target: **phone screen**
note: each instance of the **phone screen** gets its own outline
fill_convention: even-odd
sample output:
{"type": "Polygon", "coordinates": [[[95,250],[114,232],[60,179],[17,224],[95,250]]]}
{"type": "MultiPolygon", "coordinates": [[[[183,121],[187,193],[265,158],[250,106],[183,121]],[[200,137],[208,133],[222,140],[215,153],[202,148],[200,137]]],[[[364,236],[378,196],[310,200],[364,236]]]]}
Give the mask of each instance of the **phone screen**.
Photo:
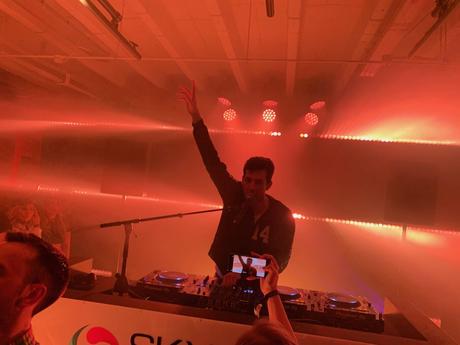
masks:
{"type": "Polygon", "coordinates": [[[243,274],[249,277],[251,276],[260,277],[265,277],[266,273],[264,269],[267,265],[267,261],[266,259],[250,257],[246,256],[238,255],[232,255],[232,263],[231,272],[243,274]]]}

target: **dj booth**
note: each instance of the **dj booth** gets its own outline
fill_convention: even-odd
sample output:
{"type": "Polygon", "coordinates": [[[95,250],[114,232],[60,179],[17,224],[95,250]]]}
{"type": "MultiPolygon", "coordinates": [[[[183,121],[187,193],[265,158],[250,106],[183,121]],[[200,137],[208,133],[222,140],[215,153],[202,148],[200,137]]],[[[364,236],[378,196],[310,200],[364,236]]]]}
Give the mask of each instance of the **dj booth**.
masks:
{"type": "MultiPolygon", "coordinates": [[[[84,290],[69,289],[65,296],[48,309],[35,317],[33,326],[36,337],[42,344],[57,345],[67,344],[72,345],[101,344],[118,345],[161,344],[166,345],[187,344],[191,345],[208,344],[234,345],[240,335],[249,329],[254,321],[252,296],[256,293],[249,288],[223,288],[210,276],[189,275],[177,272],[154,271],[133,284],[130,296],[120,296],[109,293],[114,283],[113,278],[98,278],[94,287],[84,290]]],[[[376,312],[367,298],[285,287],[279,287],[281,297],[300,344],[439,344],[452,345],[456,344],[432,322],[410,305],[394,297],[385,301],[385,311],[383,315],[376,312]]]]}

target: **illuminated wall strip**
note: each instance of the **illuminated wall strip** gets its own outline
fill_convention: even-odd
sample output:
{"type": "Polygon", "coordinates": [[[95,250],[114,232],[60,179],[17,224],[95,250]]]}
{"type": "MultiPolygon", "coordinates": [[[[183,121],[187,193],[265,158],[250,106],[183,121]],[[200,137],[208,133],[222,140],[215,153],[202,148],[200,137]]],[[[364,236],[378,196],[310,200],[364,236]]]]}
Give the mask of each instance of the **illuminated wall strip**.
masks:
{"type": "Polygon", "coordinates": [[[389,139],[383,139],[367,136],[351,136],[341,135],[327,134],[323,134],[323,135],[316,136],[321,139],[338,140],[364,141],[371,142],[396,143],[416,144],[439,145],[443,145],[456,146],[460,144],[455,141],[435,141],[429,140],[395,139],[387,138],[389,139]]]}
{"type": "Polygon", "coordinates": [[[352,225],[367,226],[376,227],[387,228],[397,230],[401,230],[401,226],[398,225],[381,223],[367,222],[353,220],[345,219],[330,218],[314,217],[310,217],[306,216],[304,219],[313,221],[329,223],[334,223],[352,225]]]}
{"type": "Polygon", "coordinates": [[[282,133],[281,132],[273,131],[253,131],[245,130],[227,129],[229,130],[223,129],[209,129],[210,134],[211,133],[222,134],[233,134],[254,135],[258,135],[273,136],[278,137],[282,135],[282,133]]]}
{"type": "MultiPolygon", "coordinates": [[[[382,223],[366,222],[347,219],[328,218],[322,217],[314,217],[304,216],[296,213],[292,215],[296,219],[308,220],[312,221],[328,223],[342,224],[362,226],[381,228],[396,230],[402,230],[402,226],[393,224],[382,223]]],[[[428,228],[417,226],[407,226],[407,230],[423,232],[428,232],[457,235],[460,235],[460,231],[453,229],[444,229],[440,228],[438,229],[428,228]]]]}
{"type": "MultiPolygon", "coordinates": [[[[9,119],[0,121],[0,132],[34,131],[39,130],[59,130],[67,128],[72,129],[98,130],[105,129],[110,130],[133,131],[165,131],[190,132],[192,128],[186,127],[174,126],[149,122],[143,122],[139,123],[131,122],[127,123],[123,122],[109,122],[105,121],[97,122],[68,121],[28,120],[21,120],[9,119]]],[[[405,139],[394,139],[390,138],[386,139],[378,138],[370,136],[354,136],[330,134],[324,134],[315,136],[311,136],[307,133],[299,133],[299,137],[303,139],[312,138],[317,138],[329,140],[342,140],[389,143],[416,144],[454,146],[460,146],[460,142],[454,141],[441,141],[427,140],[405,139]]],[[[209,129],[210,133],[227,134],[262,135],[269,136],[278,137],[283,134],[278,131],[261,131],[230,129],[209,129]]]]}
{"type": "Polygon", "coordinates": [[[102,129],[130,131],[178,131],[182,132],[187,131],[188,133],[192,129],[183,127],[160,124],[156,124],[151,122],[137,123],[134,121],[129,123],[121,122],[115,122],[99,121],[101,122],[63,121],[35,120],[19,120],[9,119],[0,121],[1,132],[18,131],[51,130],[74,129],[94,130],[95,129],[100,130],[102,129]]]}
{"type": "MultiPolygon", "coordinates": [[[[105,122],[107,121],[96,122],[66,121],[48,121],[42,120],[38,121],[34,120],[6,120],[4,121],[0,121],[0,132],[34,131],[39,130],[58,130],[67,129],[90,130],[101,130],[132,131],[166,131],[187,132],[191,132],[193,128],[185,127],[157,124],[148,122],[144,123],[105,122]]],[[[259,131],[249,130],[227,129],[209,129],[210,133],[226,134],[262,135],[278,137],[282,135],[282,133],[278,131],[259,131]]]]}
{"type": "MultiPolygon", "coordinates": [[[[57,187],[44,185],[40,184],[34,188],[28,188],[31,190],[35,189],[35,190],[40,192],[61,193],[71,194],[80,196],[108,198],[124,200],[134,200],[151,202],[164,203],[187,205],[211,208],[221,208],[224,206],[220,204],[203,203],[183,201],[146,196],[129,196],[117,194],[102,193],[97,191],[75,189],[69,190],[63,190],[57,187]]],[[[369,222],[360,221],[348,219],[343,219],[324,217],[314,217],[306,216],[300,213],[294,212],[292,214],[294,219],[336,224],[341,224],[361,226],[395,230],[402,230],[402,226],[393,224],[369,222]]],[[[407,230],[423,232],[430,232],[444,234],[460,235],[460,231],[453,229],[436,229],[417,226],[408,226],[407,230]]],[[[25,189],[24,186],[18,186],[18,189],[25,189]]],[[[3,187],[7,185],[2,182],[3,187]]]]}

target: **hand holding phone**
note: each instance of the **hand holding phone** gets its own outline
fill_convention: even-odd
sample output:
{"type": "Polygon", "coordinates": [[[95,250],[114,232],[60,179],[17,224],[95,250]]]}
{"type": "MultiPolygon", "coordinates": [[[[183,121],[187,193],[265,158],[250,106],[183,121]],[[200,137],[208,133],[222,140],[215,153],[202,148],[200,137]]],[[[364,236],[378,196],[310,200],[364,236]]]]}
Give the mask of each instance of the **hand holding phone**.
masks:
{"type": "Polygon", "coordinates": [[[272,291],[277,289],[278,285],[279,271],[279,266],[276,260],[273,256],[268,254],[265,254],[260,257],[267,259],[268,264],[265,268],[266,275],[265,278],[260,280],[260,288],[263,294],[265,295],[272,291]]]}

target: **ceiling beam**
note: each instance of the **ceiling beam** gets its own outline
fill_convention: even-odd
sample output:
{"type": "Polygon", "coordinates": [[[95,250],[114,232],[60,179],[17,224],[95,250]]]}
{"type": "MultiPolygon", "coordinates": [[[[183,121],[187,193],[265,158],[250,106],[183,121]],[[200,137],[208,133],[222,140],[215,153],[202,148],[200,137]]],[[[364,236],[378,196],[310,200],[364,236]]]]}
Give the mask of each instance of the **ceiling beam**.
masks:
{"type": "MultiPolygon", "coordinates": [[[[91,39],[93,42],[107,50],[115,56],[119,47],[118,41],[113,38],[113,35],[109,35],[107,30],[94,15],[83,6],[79,1],[59,0],[53,0],[79,22],[82,26],[86,28],[87,32],[82,33],[91,39]],[[103,30],[104,34],[101,34],[101,27],[103,30]]],[[[146,72],[141,66],[142,60],[141,61],[130,59],[125,59],[126,63],[137,73],[149,82],[156,87],[164,89],[164,85],[153,75],[146,72]]],[[[143,15],[141,15],[141,19],[144,20],[143,15]]]]}
{"type": "MultiPolygon", "coordinates": [[[[367,60],[372,58],[384,41],[391,28],[394,24],[397,17],[406,3],[406,0],[393,0],[393,2],[389,5],[373,38],[368,45],[366,50],[361,57],[362,60],[367,60]]],[[[359,65],[356,70],[354,74],[358,77],[366,67],[366,65],[359,65]]],[[[397,42],[398,40],[393,39],[394,42],[397,42]]],[[[382,57],[383,53],[379,55],[382,57]]],[[[371,66],[375,68],[377,66],[371,66]]],[[[376,14],[377,16],[380,14],[376,14]]]]}
{"type": "Polygon", "coordinates": [[[412,57],[415,53],[431,36],[436,30],[447,18],[452,11],[460,2],[460,0],[454,0],[450,3],[449,3],[447,7],[440,10],[441,11],[436,21],[422,37],[414,46],[411,50],[407,56],[412,57]]]}
{"type": "MultiPolygon", "coordinates": [[[[14,58],[33,59],[54,60],[58,59],[67,60],[111,61],[125,61],[134,60],[134,57],[121,57],[99,56],[86,56],[78,55],[68,56],[44,54],[29,54],[25,53],[21,54],[0,52],[0,58],[14,58]]],[[[219,62],[228,63],[232,61],[257,63],[258,62],[282,62],[286,63],[292,61],[285,58],[261,58],[257,57],[251,58],[238,58],[234,59],[222,58],[192,57],[179,57],[177,60],[187,62],[215,63],[219,62]]],[[[381,59],[377,60],[347,59],[343,58],[333,59],[311,58],[307,59],[295,59],[296,64],[341,64],[346,65],[369,64],[381,64],[386,62],[381,59]]],[[[442,61],[430,59],[402,58],[393,57],[390,63],[399,64],[444,65],[442,66],[457,65],[460,63],[460,59],[451,59],[447,61],[442,61]]],[[[143,61],[153,61],[172,62],[177,59],[170,57],[145,57],[143,61]]]]}
{"type": "Polygon", "coordinates": [[[56,75],[30,62],[17,59],[13,60],[1,59],[0,64],[4,69],[13,74],[17,75],[26,80],[35,84],[46,87],[51,86],[61,86],[66,87],[92,98],[97,98],[96,96],[71,82],[70,75],[62,77],[56,75]]]}
{"type": "MultiPolygon", "coordinates": [[[[363,74],[367,73],[372,70],[374,74],[384,63],[376,63],[371,59],[381,48],[386,35],[388,34],[398,15],[406,4],[406,0],[380,0],[376,5],[367,8],[372,10],[369,20],[362,33],[361,37],[352,57],[356,61],[361,61],[361,63],[347,66],[343,71],[341,76],[337,81],[335,85],[335,94],[340,96],[343,92],[353,80],[363,74]]],[[[381,52],[379,59],[374,61],[382,61],[383,52],[381,52]]]]}
{"type": "MultiPolygon", "coordinates": [[[[0,63],[8,68],[11,73],[16,74],[26,80],[31,80],[36,82],[37,80],[36,76],[40,76],[41,80],[39,80],[40,85],[43,85],[43,80],[47,80],[45,81],[52,86],[64,86],[92,98],[98,98],[88,91],[76,85],[72,80],[69,73],[62,74],[62,71],[56,71],[55,67],[43,66],[33,60],[10,57],[2,57],[0,54],[0,63]]],[[[8,49],[8,50],[18,52],[17,48],[12,47],[9,42],[4,41],[4,36],[0,36],[0,43],[8,49]]],[[[20,50],[19,53],[23,53],[20,50]]]]}
{"type": "Polygon", "coordinates": [[[15,9],[12,9],[14,8],[8,6],[6,2],[4,2],[0,1],[0,10],[9,16],[16,19],[19,22],[30,30],[34,32],[40,32],[41,30],[34,22],[29,20],[30,19],[26,16],[25,16],[15,9]]]}
{"type": "MultiPolygon", "coordinates": [[[[219,38],[228,60],[231,69],[238,86],[241,92],[246,93],[248,92],[248,89],[246,81],[239,63],[237,60],[237,56],[222,14],[217,0],[206,0],[205,2],[214,25],[214,27],[219,38]]],[[[248,25],[252,25],[249,22],[248,25]]]]}
{"type": "Polygon", "coordinates": [[[287,41],[287,50],[286,54],[287,58],[286,69],[286,93],[288,96],[292,96],[294,92],[295,87],[297,59],[298,55],[300,24],[302,5],[301,0],[291,0],[288,4],[287,41]]]}
{"type": "MultiPolygon", "coordinates": [[[[9,15],[23,25],[30,29],[35,28],[34,32],[61,50],[66,54],[71,55],[77,53],[81,54],[81,50],[77,50],[69,45],[71,42],[64,40],[58,33],[54,33],[52,29],[45,27],[46,24],[33,15],[26,9],[17,4],[14,1],[0,2],[0,9],[9,15]]],[[[125,82],[121,77],[113,73],[105,73],[101,70],[101,66],[96,63],[84,60],[79,62],[91,71],[119,87],[124,86],[125,82]]]]}
{"type": "Polygon", "coordinates": [[[191,80],[195,80],[196,85],[200,87],[200,82],[199,78],[196,73],[189,66],[185,61],[180,60],[180,55],[178,51],[174,45],[167,37],[164,31],[160,27],[150,14],[150,13],[154,11],[154,6],[158,5],[148,1],[144,4],[144,3],[138,0],[131,0],[137,7],[143,9],[139,16],[140,18],[153,34],[158,41],[183,73],[187,79],[191,80]]]}
{"type": "Polygon", "coordinates": [[[25,66],[18,63],[18,60],[12,59],[0,59],[0,67],[5,70],[14,75],[18,76],[23,79],[30,83],[37,85],[41,87],[49,88],[50,84],[50,80],[38,74],[31,73],[31,70],[26,69],[25,66]]]}

